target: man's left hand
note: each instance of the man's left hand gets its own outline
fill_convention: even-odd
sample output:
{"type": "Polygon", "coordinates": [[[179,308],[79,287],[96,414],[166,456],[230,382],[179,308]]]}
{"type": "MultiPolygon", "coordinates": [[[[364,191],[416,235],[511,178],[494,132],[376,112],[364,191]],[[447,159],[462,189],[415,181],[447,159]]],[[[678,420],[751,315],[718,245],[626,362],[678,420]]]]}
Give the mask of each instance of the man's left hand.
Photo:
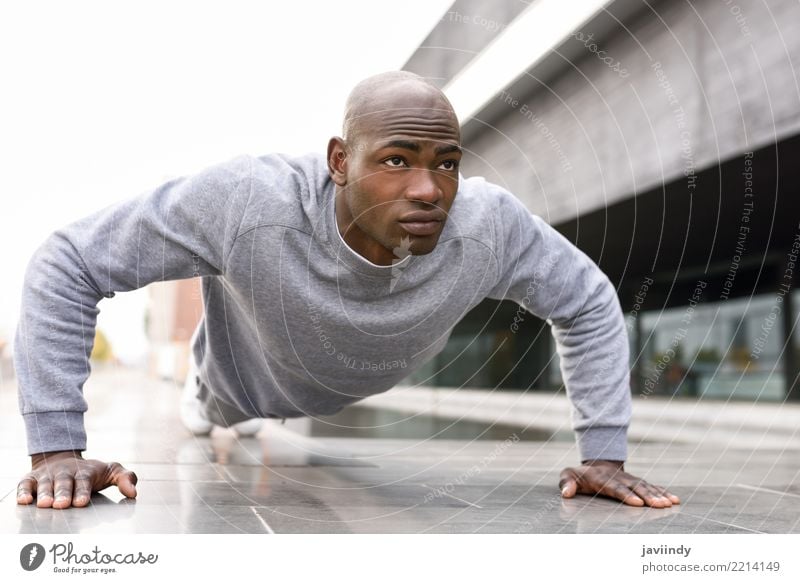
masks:
{"type": "Polygon", "coordinates": [[[680,502],[679,498],[662,487],[651,484],[624,471],[624,462],[605,460],[586,460],[580,467],[566,468],[560,474],[559,486],[563,498],[572,498],[577,494],[586,494],[591,495],[598,494],[610,497],[632,506],[649,506],[659,508],[669,507],[680,502]]]}

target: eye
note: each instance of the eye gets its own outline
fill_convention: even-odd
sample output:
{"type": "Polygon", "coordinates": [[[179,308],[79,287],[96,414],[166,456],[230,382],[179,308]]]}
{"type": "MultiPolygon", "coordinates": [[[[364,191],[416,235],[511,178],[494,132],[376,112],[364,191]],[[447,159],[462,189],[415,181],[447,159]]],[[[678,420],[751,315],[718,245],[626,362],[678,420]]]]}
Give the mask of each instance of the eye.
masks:
{"type": "Polygon", "coordinates": [[[394,156],[384,160],[384,163],[393,168],[400,168],[405,162],[403,158],[398,156],[394,156]]]}
{"type": "Polygon", "coordinates": [[[458,167],[458,162],[457,160],[449,159],[451,160],[446,160],[440,164],[440,169],[443,165],[444,166],[443,170],[450,171],[456,170],[458,167]]]}

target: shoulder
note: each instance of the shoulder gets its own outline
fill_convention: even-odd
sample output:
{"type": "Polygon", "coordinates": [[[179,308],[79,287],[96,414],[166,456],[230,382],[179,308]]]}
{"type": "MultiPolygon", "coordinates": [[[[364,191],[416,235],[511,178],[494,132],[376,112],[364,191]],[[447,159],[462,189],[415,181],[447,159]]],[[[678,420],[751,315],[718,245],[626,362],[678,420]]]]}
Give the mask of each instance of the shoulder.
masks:
{"type": "MultiPolygon", "coordinates": [[[[482,176],[466,178],[460,175],[458,193],[452,207],[460,206],[465,211],[472,213],[479,212],[501,215],[511,213],[530,213],[521,200],[503,186],[488,181],[482,176]]],[[[485,221],[486,216],[482,217],[485,221]]]]}
{"type": "Polygon", "coordinates": [[[323,188],[329,178],[325,156],[320,153],[313,152],[300,155],[293,155],[282,153],[269,153],[257,156],[249,156],[252,167],[253,184],[262,189],[285,192],[304,192],[315,191],[323,188]]]}
{"type": "Polygon", "coordinates": [[[498,237],[511,228],[519,228],[520,223],[529,222],[533,216],[521,200],[503,186],[488,181],[482,176],[466,178],[459,176],[459,187],[450,212],[450,218],[454,221],[453,237],[457,232],[479,238],[494,248],[498,237]]]}
{"type": "Polygon", "coordinates": [[[289,226],[302,230],[308,230],[309,215],[315,215],[331,184],[325,156],[321,153],[314,152],[298,155],[293,155],[282,153],[269,153],[257,156],[249,156],[252,172],[250,211],[245,221],[245,228],[259,224],[272,224],[289,226]]]}

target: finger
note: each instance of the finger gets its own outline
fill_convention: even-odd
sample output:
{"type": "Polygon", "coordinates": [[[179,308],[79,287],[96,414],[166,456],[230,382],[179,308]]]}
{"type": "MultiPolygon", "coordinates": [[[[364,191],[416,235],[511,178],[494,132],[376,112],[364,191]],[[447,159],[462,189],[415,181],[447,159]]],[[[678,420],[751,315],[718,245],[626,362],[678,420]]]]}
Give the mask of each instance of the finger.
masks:
{"type": "Polygon", "coordinates": [[[17,503],[25,505],[30,504],[34,497],[32,493],[36,491],[37,485],[36,479],[32,476],[25,476],[19,483],[17,487],[17,503]]]}
{"type": "Polygon", "coordinates": [[[670,506],[680,503],[680,499],[676,496],[664,488],[651,484],[650,483],[650,487],[656,491],[662,497],[670,502],[670,506]]]}
{"type": "Polygon", "coordinates": [[[566,468],[561,472],[558,486],[561,492],[562,497],[567,498],[573,498],[577,492],[577,480],[574,473],[570,468],[566,468]]]}
{"type": "Polygon", "coordinates": [[[644,500],[640,497],[626,485],[616,480],[615,481],[607,483],[600,492],[606,495],[619,500],[628,505],[635,506],[644,506],[645,504],[644,500]]]}
{"type": "Polygon", "coordinates": [[[74,487],[73,506],[78,507],[84,507],[89,503],[92,491],[92,481],[90,475],[84,472],[78,472],[75,476],[74,487]]]}
{"type": "Polygon", "coordinates": [[[48,508],[52,506],[53,500],[53,484],[51,479],[49,476],[42,478],[37,480],[37,507],[42,508],[48,508]]]}
{"type": "Polygon", "coordinates": [[[631,489],[649,506],[657,508],[671,507],[672,503],[667,497],[663,495],[650,485],[644,481],[640,481],[631,486],[631,489]]]}
{"type": "Polygon", "coordinates": [[[661,495],[666,497],[674,504],[680,504],[680,498],[670,492],[666,489],[660,486],[652,485],[661,495]]]}
{"type": "Polygon", "coordinates": [[[577,481],[571,477],[560,483],[561,490],[561,494],[563,498],[572,498],[576,495],[577,491],[577,481]]]}
{"type": "Polygon", "coordinates": [[[61,509],[69,507],[71,504],[74,484],[73,475],[67,471],[63,470],[55,476],[54,493],[55,498],[52,507],[55,509],[61,509]]]}
{"type": "Polygon", "coordinates": [[[666,507],[668,508],[672,506],[673,502],[670,496],[666,493],[660,489],[651,484],[647,483],[647,487],[656,495],[657,495],[659,499],[663,501],[664,505],[661,507],[666,507]]]}
{"type": "Polygon", "coordinates": [[[119,464],[115,462],[112,465],[112,484],[116,485],[122,494],[129,498],[135,498],[137,494],[135,486],[138,481],[138,478],[134,472],[127,470],[119,464]]]}

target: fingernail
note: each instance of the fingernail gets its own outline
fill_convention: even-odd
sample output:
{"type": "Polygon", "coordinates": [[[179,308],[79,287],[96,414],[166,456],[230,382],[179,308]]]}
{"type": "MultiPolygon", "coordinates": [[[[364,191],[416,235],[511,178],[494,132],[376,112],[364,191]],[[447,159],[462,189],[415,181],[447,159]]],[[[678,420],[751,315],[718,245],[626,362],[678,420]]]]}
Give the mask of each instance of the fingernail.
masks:
{"type": "Polygon", "coordinates": [[[567,487],[563,487],[561,492],[562,496],[566,496],[567,491],[567,487]]]}

